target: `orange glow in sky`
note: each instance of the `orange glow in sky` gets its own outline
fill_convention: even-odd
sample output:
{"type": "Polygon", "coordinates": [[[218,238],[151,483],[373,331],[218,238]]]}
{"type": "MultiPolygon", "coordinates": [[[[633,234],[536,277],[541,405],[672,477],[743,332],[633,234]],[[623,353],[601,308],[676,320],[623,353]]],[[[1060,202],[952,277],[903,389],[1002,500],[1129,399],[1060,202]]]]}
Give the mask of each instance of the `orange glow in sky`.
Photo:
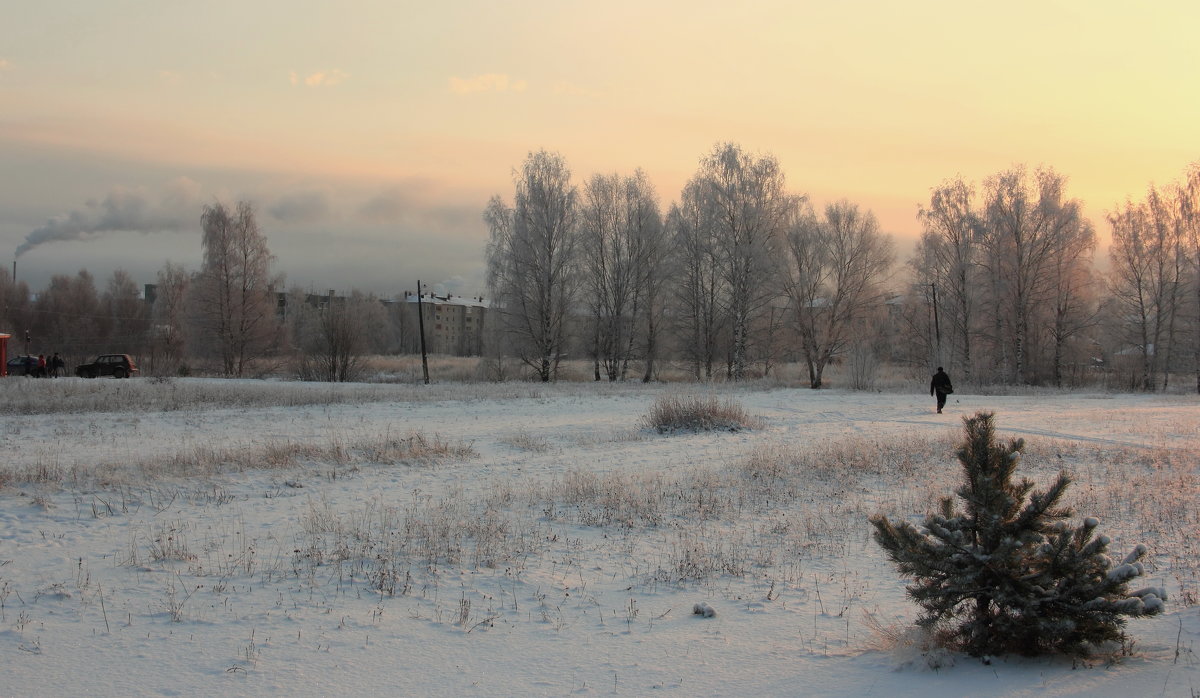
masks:
{"type": "MultiPolygon", "coordinates": [[[[939,2],[607,2],[317,2],[24,2],[7,10],[9,35],[0,46],[0,249],[15,249],[31,230],[120,188],[143,191],[150,201],[180,177],[196,184],[202,199],[248,197],[269,213],[264,226],[281,266],[297,284],[345,288],[357,278],[388,294],[416,274],[460,280],[464,294],[478,292],[486,232],[478,216],[491,193],[511,197],[511,173],[529,151],[544,148],[563,153],[579,181],[593,173],[647,171],[666,207],[716,142],[729,141],[779,158],[793,190],[809,194],[816,205],[845,197],[875,211],[884,229],[904,240],[920,232],[915,211],[939,182],[959,174],[975,182],[1015,164],[1048,165],[1063,173],[1103,237],[1104,213],[1126,197],[1140,198],[1150,183],[1169,184],[1199,157],[1200,96],[1194,88],[1200,3],[1032,2],[989,3],[939,2]],[[411,253],[380,270],[371,241],[418,245],[432,235],[441,240],[416,269],[411,253]],[[346,238],[345,258],[331,262],[321,237],[346,238]]],[[[32,274],[72,273],[90,260],[89,241],[64,241],[50,254],[34,249],[22,258],[32,274]]],[[[144,230],[148,274],[168,257],[188,265],[199,258],[198,236],[182,234],[163,242],[144,230]]]]}

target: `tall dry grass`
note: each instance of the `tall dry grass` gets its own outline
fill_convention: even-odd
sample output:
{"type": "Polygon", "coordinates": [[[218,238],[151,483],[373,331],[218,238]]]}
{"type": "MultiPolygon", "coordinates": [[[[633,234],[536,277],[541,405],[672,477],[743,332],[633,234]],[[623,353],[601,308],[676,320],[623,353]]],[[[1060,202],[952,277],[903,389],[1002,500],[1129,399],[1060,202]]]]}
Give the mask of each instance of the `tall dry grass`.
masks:
{"type": "Polygon", "coordinates": [[[76,378],[44,379],[0,380],[0,414],[19,415],[173,411],[237,408],[261,408],[382,402],[432,402],[452,400],[539,398],[548,388],[539,384],[521,383],[490,384],[486,383],[443,383],[428,385],[365,383],[323,383],[242,379],[181,378],[117,380],[88,380],[76,378]]]}
{"type": "Polygon", "coordinates": [[[429,465],[470,459],[477,454],[471,445],[410,431],[403,435],[386,433],[371,437],[361,437],[351,441],[335,438],[319,443],[275,439],[262,442],[218,445],[208,444],[182,449],[164,456],[116,462],[108,461],[67,467],[48,461],[29,466],[0,466],[0,486],[24,484],[56,486],[62,488],[107,488],[136,486],[151,487],[165,482],[209,478],[218,475],[263,470],[289,470],[309,466],[322,469],[325,475],[336,474],[336,469],[369,465],[429,465]]]}

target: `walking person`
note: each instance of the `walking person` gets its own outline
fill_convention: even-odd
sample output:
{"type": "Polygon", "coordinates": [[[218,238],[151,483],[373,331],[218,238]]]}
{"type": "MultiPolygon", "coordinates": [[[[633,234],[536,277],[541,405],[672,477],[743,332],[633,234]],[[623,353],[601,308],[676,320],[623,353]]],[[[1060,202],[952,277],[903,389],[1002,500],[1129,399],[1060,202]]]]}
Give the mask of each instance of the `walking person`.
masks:
{"type": "Polygon", "coordinates": [[[932,378],[930,389],[930,395],[936,397],[936,408],[937,413],[942,413],[948,395],[953,393],[953,389],[951,379],[940,365],[932,378]]]}

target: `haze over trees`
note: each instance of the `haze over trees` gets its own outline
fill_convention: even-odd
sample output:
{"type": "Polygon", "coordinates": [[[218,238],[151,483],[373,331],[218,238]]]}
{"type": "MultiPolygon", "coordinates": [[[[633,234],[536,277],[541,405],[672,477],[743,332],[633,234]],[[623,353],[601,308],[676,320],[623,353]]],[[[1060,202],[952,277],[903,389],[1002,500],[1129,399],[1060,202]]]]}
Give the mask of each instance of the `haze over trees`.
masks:
{"type": "MultiPolygon", "coordinates": [[[[687,363],[696,379],[738,379],[767,374],[778,361],[803,361],[812,387],[824,386],[824,369],[831,363],[849,361],[855,387],[868,385],[878,361],[909,366],[918,374],[944,364],[967,382],[1065,385],[1129,375],[1131,355],[1142,355],[1141,377],[1129,384],[1146,390],[1165,387],[1166,372],[1194,369],[1200,386],[1200,289],[1190,290],[1200,272],[1198,174],[1145,205],[1146,212],[1109,216],[1118,244],[1142,215],[1161,240],[1112,250],[1127,257],[1125,270],[1115,270],[1108,285],[1095,268],[1096,231],[1069,190],[1067,178],[1052,168],[1017,165],[972,183],[958,176],[935,187],[917,213],[924,231],[904,274],[897,273],[893,246],[870,212],[847,200],[830,204],[818,218],[803,194],[788,190],[782,169],[771,155],[749,154],[736,144],[722,143],[700,158],[697,171],[667,210],[663,227],[669,246],[656,262],[653,280],[665,290],[661,316],[664,332],[654,343],[656,349],[687,363]],[[1157,265],[1147,269],[1137,254],[1157,265]]],[[[558,351],[591,358],[596,378],[623,379],[627,362],[650,359],[632,335],[630,265],[614,242],[618,227],[617,174],[586,180],[580,209],[575,261],[584,271],[584,292],[561,326],[570,329],[558,351]]],[[[504,239],[503,217],[488,208],[493,240],[504,239]]],[[[504,305],[509,321],[523,312],[517,305],[504,305]]],[[[502,269],[492,257],[488,267],[494,275],[502,269]]]]}
{"type": "Polygon", "coordinates": [[[1067,363],[1076,364],[1095,355],[1082,333],[1095,324],[1096,290],[1092,280],[1092,257],[1096,244],[1094,229],[1081,213],[1081,202],[1066,194],[1066,177],[1047,168],[1031,172],[1020,166],[987,177],[980,188],[957,177],[934,188],[928,205],[921,205],[918,216],[925,229],[910,264],[915,284],[931,307],[937,307],[936,326],[926,332],[933,363],[947,365],[966,379],[1008,383],[1051,383],[1062,386],[1067,363]]]}
{"type": "Polygon", "coordinates": [[[1151,186],[1144,202],[1126,201],[1123,207],[1109,215],[1113,241],[1110,251],[1112,270],[1110,289],[1112,303],[1124,319],[1121,325],[1126,342],[1135,347],[1140,364],[1140,388],[1151,391],[1160,383],[1166,389],[1169,374],[1166,370],[1176,349],[1176,323],[1180,322],[1189,262],[1187,253],[1188,237],[1182,208],[1185,200],[1184,190],[1162,192],[1151,186]]]}

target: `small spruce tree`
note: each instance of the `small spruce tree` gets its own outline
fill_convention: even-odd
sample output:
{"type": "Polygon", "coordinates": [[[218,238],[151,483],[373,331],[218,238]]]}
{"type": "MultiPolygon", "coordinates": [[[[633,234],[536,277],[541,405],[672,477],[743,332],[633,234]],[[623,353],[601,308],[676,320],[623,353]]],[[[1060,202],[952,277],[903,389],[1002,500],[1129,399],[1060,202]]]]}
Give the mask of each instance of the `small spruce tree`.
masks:
{"type": "Polygon", "coordinates": [[[1128,592],[1127,584],[1144,572],[1139,560],[1147,550],[1140,544],[1118,565],[1106,555],[1109,538],[1095,533],[1099,522],[1090,516],[1074,527],[1067,520],[1073,512],[1059,504],[1071,479],[1064,473],[1045,491],[1034,491],[1031,480],[1013,481],[1024,443],[1019,438],[1006,444],[996,444],[992,413],[980,413],[965,420],[966,439],[957,453],[965,478],[957,493],[964,509],[957,511],[949,497],[941,501],[941,511],[927,516],[923,529],[879,515],[871,517],[875,538],[902,574],[915,580],[906,592],[923,609],[917,623],[935,634],[946,646],[977,656],[1015,653],[1033,655],[1056,652],[1081,655],[1100,644],[1123,639],[1124,618],[1159,614],[1167,595],[1157,587],[1128,592]]]}

